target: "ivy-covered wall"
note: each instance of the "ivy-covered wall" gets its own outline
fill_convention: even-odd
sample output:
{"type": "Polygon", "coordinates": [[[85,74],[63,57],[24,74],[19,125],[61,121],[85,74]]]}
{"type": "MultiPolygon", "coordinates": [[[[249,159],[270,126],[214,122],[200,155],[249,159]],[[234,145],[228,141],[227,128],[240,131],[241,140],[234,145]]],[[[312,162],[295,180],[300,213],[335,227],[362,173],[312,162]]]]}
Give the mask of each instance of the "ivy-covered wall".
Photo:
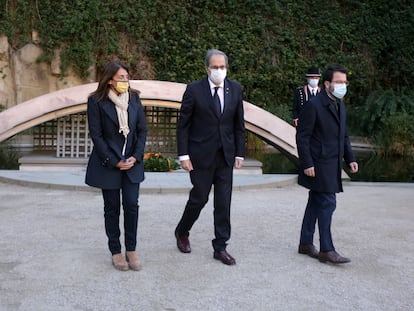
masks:
{"type": "Polygon", "coordinates": [[[130,65],[134,78],[166,80],[185,83],[200,78],[205,74],[203,62],[205,51],[210,48],[218,48],[228,53],[230,64],[229,77],[239,81],[244,87],[246,99],[290,121],[290,109],[293,90],[304,81],[303,75],[307,67],[315,65],[323,69],[329,64],[342,64],[348,68],[350,84],[347,102],[355,133],[369,134],[366,128],[361,127],[361,116],[370,113],[364,106],[371,93],[392,90],[398,97],[401,92],[409,101],[408,117],[414,116],[414,93],[411,85],[414,80],[414,46],[413,42],[414,6],[413,1],[355,0],[340,1],[330,0],[279,1],[263,0],[121,0],[79,0],[65,1],[43,0],[0,0],[0,34],[7,35],[13,48],[17,49],[29,41],[33,29],[39,33],[44,54],[39,61],[50,61],[56,48],[60,48],[63,71],[70,65],[81,76],[86,76],[91,63],[101,68],[108,60],[119,58],[130,65]]]}

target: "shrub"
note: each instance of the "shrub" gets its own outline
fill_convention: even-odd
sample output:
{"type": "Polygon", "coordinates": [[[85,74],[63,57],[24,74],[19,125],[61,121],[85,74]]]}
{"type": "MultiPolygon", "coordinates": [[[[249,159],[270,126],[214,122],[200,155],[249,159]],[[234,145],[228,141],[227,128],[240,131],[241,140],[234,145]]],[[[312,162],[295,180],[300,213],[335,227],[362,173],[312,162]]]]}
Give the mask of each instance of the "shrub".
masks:
{"type": "Polygon", "coordinates": [[[152,152],[144,154],[144,167],[145,171],[150,172],[170,172],[176,170],[180,168],[180,165],[171,157],[165,156],[160,153],[152,152]]]}
{"type": "Polygon", "coordinates": [[[364,106],[349,115],[351,123],[358,127],[362,134],[373,138],[384,154],[391,155],[414,155],[414,123],[412,122],[414,114],[414,92],[409,90],[395,91],[390,89],[388,90],[381,90],[373,92],[367,99],[364,106]]]}
{"type": "Polygon", "coordinates": [[[4,169],[11,170],[18,169],[19,165],[18,164],[18,158],[16,153],[10,146],[2,144],[1,146],[0,144],[0,169],[4,169]]]}
{"type": "Polygon", "coordinates": [[[406,113],[414,116],[414,93],[409,91],[395,91],[391,89],[386,90],[379,90],[371,93],[367,99],[361,111],[360,120],[362,122],[361,126],[365,133],[369,135],[373,134],[384,127],[384,125],[390,117],[398,113],[406,113]]]}
{"type": "Polygon", "coordinates": [[[385,122],[384,120],[384,127],[377,137],[382,143],[384,149],[384,153],[387,155],[414,156],[414,129],[413,116],[408,114],[405,112],[399,112],[389,117],[385,122]]]}

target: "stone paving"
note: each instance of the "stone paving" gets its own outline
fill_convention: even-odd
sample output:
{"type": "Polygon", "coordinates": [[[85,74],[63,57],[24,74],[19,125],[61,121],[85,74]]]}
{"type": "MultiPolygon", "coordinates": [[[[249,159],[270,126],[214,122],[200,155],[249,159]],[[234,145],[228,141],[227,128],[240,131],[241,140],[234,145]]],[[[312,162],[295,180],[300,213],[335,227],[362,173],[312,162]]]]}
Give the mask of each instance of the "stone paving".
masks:
{"type": "Polygon", "coordinates": [[[213,237],[212,200],[208,202],[191,233],[192,254],[182,254],[176,248],[173,232],[187,199],[186,186],[177,187],[178,180],[170,180],[171,175],[166,175],[162,183],[182,190],[144,191],[140,197],[140,215],[138,233],[138,251],[144,268],[139,272],[121,272],[113,269],[104,233],[102,200],[100,192],[74,188],[60,188],[55,185],[17,184],[9,179],[0,183],[0,310],[54,310],[215,310],[398,310],[405,311],[414,310],[414,184],[345,182],[345,192],[337,196],[338,207],[334,215],[333,236],[338,251],[353,260],[349,265],[333,266],[297,253],[299,231],[308,192],[294,183],[278,186],[267,183],[236,188],[233,194],[232,211],[232,236],[227,250],[238,260],[236,266],[226,266],[213,259],[211,241],[213,237]]]}

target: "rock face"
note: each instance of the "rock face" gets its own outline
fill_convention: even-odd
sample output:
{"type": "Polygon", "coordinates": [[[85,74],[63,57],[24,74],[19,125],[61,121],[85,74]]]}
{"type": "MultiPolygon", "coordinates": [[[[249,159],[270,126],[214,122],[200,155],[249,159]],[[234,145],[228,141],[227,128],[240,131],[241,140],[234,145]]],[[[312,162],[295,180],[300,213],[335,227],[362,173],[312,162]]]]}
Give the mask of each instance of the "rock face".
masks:
{"type": "Polygon", "coordinates": [[[37,62],[42,53],[42,49],[37,45],[33,43],[27,44],[18,50],[13,50],[9,45],[7,36],[0,36],[0,108],[5,109],[18,104],[35,97],[58,90],[78,85],[95,81],[95,68],[91,67],[89,76],[85,79],[81,79],[70,70],[63,77],[60,70],[60,63],[59,50],[55,50],[55,55],[50,64],[43,62],[37,62]]]}
{"type": "Polygon", "coordinates": [[[16,103],[15,94],[15,84],[12,75],[10,60],[9,53],[9,46],[8,41],[6,36],[0,36],[0,108],[6,108],[16,103]]]}

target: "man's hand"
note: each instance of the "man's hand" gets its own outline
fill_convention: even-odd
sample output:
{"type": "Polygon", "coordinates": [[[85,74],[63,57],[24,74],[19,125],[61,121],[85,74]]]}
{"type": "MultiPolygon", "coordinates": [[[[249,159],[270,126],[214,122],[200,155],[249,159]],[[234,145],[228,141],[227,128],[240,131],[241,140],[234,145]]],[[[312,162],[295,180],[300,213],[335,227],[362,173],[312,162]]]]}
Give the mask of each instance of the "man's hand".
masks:
{"type": "Polygon", "coordinates": [[[236,157],[234,166],[236,169],[240,169],[242,167],[243,163],[244,160],[240,158],[237,158],[236,157]]]}
{"type": "Polygon", "coordinates": [[[193,170],[193,168],[192,163],[190,159],[186,160],[184,160],[180,161],[181,167],[185,170],[189,172],[193,170]]]}
{"type": "Polygon", "coordinates": [[[293,118],[293,123],[296,128],[298,126],[298,122],[299,120],[300,119],[296,118],[294,120],[293,118]]]}
{"type": "Polygon", "coordinates": [[[311,177],[315,177],[315,171],[314,167],[309,167],[311,168],[304,169],[304,174],[307,176],[311,177]]]}
{"type": "Polygon", "coordinates": [[[349,165],[349,166],[351,173],[357,173],[358,171],[358,163],[356,162],[351,162],[349,165]]]}

